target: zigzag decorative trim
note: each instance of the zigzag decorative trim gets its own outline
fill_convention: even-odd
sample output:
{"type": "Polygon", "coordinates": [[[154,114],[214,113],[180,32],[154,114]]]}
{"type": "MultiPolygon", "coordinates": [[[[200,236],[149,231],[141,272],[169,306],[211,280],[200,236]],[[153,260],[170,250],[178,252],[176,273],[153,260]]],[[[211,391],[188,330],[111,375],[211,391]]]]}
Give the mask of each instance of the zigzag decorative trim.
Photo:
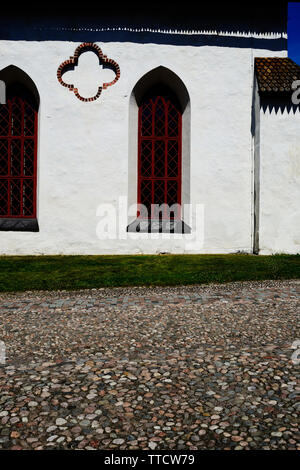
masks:
{"type": "Polygon", "coordinates": [[[60,84],[65,87],[74,92],[75,96],[80,100],[84,102],[88,102],[95,101],[101,95],[102,91],[115,84],[119,80],[120,76],[120,68],[118,64],[114,60],[107,58],[107,56],[103,54],[101,48],[94,43],[83,43],[76,48],[73,56],[71,56],[69,60],[64,61],[59,67],[57,73],[57,77],[60,84]],[[78,62],[79,56],[83,53],[90,50],[96,53],[100,61],[104,64],[109,64],[114,71],[116,75],[115,79],[113,81],[105,83],[101,86],[99,86],[96,95],[90,98],[85,98],[80,95],[77,88],[72,84],[68,84],[63,81],[62,76],[66,70],[65,69],[69,66],[77,66],[78,62]]]}

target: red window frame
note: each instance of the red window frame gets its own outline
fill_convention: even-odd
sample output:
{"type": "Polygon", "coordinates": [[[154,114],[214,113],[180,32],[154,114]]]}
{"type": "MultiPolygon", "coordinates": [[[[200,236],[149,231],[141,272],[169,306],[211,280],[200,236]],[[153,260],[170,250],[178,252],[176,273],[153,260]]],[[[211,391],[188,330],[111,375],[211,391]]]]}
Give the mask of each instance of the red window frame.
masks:
{"type": "MultiPolygon", "coordinates": [[[[173,214],[171,214],[171,219],[181,219],[181,206],[182,176],[182,114],[177,105],[170,99],[163,96],[157,96],[144,101],[139,108],[138,123],[138,205],[143,204],[148,208],[148,219],[151,219],[153,214],[149,215],[149,204],[178,204],[178,210],[173,214]]],[[[169,218],[169,214],[163,210],[162,219],[169,218]]],[[[138,210],[138,217],[144,218],[140,210],[138,210]]]]}
{"type": "Polygon", "coordinates": [[[25,99],[18,96],[14,96],[4,105],[0,105],[0,218],[36,218],[37,164],[37,146],[38,114],[36,109],[25,99]]]}

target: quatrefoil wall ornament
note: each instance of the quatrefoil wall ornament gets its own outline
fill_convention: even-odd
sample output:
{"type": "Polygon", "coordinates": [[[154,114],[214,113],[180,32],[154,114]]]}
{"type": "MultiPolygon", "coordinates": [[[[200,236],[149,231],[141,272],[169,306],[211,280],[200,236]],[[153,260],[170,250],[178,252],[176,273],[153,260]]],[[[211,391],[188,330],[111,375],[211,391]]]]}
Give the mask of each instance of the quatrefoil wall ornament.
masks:
{"type": "Polygon", "coordinates": [[[71,56],[69,60],[64,61],[59,67],[57,73],[57,77],[60,84],[65,87],[74,92],[75,96],[80,100],[84,102],[89,102],[97,100],[101,94],[103,89],[107,89],[108,87],[113,85],[117,82],[120,77],[120,69],[118,64],[114,60],[107,58],[107,56],[103,54],[101,48],[94,43],[84,43],[79,46],[76,49],[73,56],[71,56]],[[81,54],[88,51],[92,51],[98,56],[99,62],[104,68],[108,68],[114,71],[115,75],[116,75],[114,80],[110,82],[104,83],[98,87],[98,91],[93,97],[87,98],[82,97],[79,93],[77,88],[73,84],[69,84],[64,81],[62,77],[65,72],[72,70],[78,65],[78,60],[81,54]]]}

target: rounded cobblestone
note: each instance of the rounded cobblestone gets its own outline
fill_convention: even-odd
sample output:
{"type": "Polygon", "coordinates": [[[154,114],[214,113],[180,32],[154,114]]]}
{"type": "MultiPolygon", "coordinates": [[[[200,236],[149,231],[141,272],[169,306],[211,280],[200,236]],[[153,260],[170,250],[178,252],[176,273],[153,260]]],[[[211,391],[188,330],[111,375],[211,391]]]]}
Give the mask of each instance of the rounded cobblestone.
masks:
{"type": "Polygon", "coordinates": [[[300,449],[299,434],[299,366],[292,359],[294,342],[299,339],[300,281],[270,281],[169,288],[133,288],[103,289],[73,292],[31,292],[16,294],[0,294],[0,338],[6,345],[6,362],[0,366],[0,449],[124,449],[128,450],[215,449],[251,450],[256,449],[300,449]]]}

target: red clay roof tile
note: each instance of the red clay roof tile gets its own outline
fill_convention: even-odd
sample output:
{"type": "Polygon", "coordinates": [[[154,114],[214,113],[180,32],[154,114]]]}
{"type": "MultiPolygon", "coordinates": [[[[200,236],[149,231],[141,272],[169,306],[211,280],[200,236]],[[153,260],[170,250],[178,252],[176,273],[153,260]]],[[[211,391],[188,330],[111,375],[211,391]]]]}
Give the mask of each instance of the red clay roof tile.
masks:
{"type": "Polygon", "coordinates": [[[300,80],[300,66],[292,60],[288,58],[276,58],[273,57],[269,58],[255,58],[255,69],[258,82],[259,92],[262,93],[288,93],[292,92],[292,83],[296,80],[300,80]]]}

